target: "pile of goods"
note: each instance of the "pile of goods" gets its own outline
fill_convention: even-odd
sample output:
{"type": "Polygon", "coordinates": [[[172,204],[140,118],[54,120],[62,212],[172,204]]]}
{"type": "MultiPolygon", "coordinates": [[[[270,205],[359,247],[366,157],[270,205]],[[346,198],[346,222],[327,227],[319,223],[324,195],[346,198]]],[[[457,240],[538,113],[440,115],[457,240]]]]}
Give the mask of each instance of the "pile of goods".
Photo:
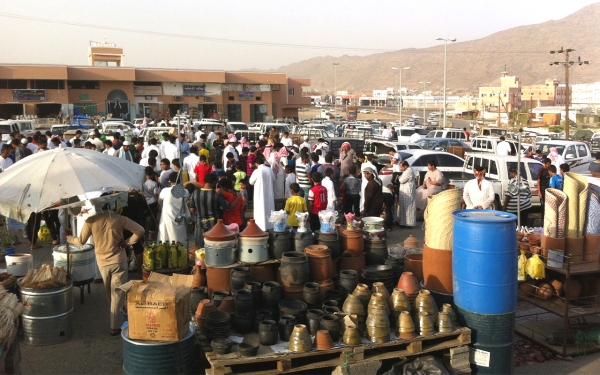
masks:
{"type": "Polygon", "coordinates": [[[143,255],[143,266],[144,270],[149,271],[165,269],[179,269],[188,267],[189,263],[188,256],[188,251],[182,243],[173,241],[170,244],[160,241],[157,243],[150,243],[146,245],[143,255]]]}
{"type": "MultiPolygon", "coordinates": [[[[21,314],[24,307],[18,300],[16,295],[8,292],[2,287],[0,287],[0,348],[13,337],[18,327],[18,318],[21,314]]],[[[9,278],[14,277],[9,275],[9,278]]]]}
{"type": "Polygon", "coordinates": [[[21,286],[27,288],[51,288],[65,286],[67,283],[67,271],[62,267],[44,264],[38,269],[30,269],[21,282],[21,286]]]}
{"type": "Polygon", "coordinates": [[[2,286],[2,287],[7,288],[15,284],[17,280],[17,278],[11,274],[5,272],[5,273],[0,274],[0,282],[2,286]]]}

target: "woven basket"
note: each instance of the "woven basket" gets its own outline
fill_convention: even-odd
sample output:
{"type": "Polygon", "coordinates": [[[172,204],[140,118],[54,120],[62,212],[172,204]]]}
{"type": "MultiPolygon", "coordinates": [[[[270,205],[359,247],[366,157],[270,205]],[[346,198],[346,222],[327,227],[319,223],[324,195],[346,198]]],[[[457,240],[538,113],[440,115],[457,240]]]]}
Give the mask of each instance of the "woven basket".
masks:
{"type": "Polygon", "coordinates": [[[445,250],[452,250],[453,228],[453,218],[452,213],[461,208],[463,189],[449,189],[428,198],[428,204],[424,213],[425,229],[425,244],[431,248],[445,250]]]}

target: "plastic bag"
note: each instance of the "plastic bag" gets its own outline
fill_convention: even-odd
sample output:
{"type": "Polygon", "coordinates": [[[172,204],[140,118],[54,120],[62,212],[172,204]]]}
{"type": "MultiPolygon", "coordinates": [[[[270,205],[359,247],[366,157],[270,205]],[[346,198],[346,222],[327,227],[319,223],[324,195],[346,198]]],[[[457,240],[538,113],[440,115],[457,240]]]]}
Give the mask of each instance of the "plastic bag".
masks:
{"type": "Polygon", "coordinates": [[[519,256],[518,263],[518,281],[526,281],[526,269],[527,259],[525,255],[525,251],[521,250],[521,255],[519,256]]]}
{"type": "Polygon", "coordinates": [[[298,222],[298,227],[297,232],[306,232],[308,231],[307,226],[308,219],[309,217],[309,213],[307,212],[296,212],[295,215],[298,222]]]}
{"type": "Polygon", "coordinates": [[[528,259],[527,258],[526,267],[526,271],[529,276],[534,279],[545,279],[545,265],[536,253],[535,254],[528,259]]]}
{"type": "Polygon", "coordinates": [[[344,215],[346,219],[347,223],[347,230],[352,230],[354,229],[353,222],[355,215],[356,214],[349,212],[351,213],[347,213],[344,215]]]}
{"type": "Polygon", "coordinates": [[[274,231],[278,232],[282,232],[286,230],[287,224],[287,214],[284,209],[279,211],[271,211],[268,221],[274,224],[274,231]]]}
{"type": "Polygon", "coordinates": [[[321,224],[320,231],[323,233],[329,233],[333,232],[335,228],[335,224],[337,220],[338,212],[331,210],[323,210],[318,213],[319,220],[321,224]]]}
{"type": "Polygon", "coordinates": [[[51,237],[50,232],[47,226],[43,225],[44,226],[40,226],[40,228],[38,231],[38,238],[39,240],[44,242],[52,240],[51,239],[51,237]]]}

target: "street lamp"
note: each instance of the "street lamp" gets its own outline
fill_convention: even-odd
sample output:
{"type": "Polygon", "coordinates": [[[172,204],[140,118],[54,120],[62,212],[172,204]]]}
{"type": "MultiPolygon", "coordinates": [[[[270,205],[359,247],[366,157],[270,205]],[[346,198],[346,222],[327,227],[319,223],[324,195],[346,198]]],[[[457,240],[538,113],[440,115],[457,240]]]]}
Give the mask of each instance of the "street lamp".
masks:
{"type": "MultiPolygon", "coordinates": [[[[423,84],[423,121],[425,121],[425,117],[426,99],[425,93],[426,89],[426,84],[430,84],[432,82],[426,81],[428,82],[422,81],[418,83],[421,84],[423,84]]],[[[444,120],[445,122],[445,119],[444,120]]]]}
{"type": "Polygon", "coordinates": [[[550,51],[550,54],[565,54],[565,62],[560,62],[556,61],[550,62],[550,65],[563,65],[565,68],[565,132],[565,139],[569,140],[569,99],[570,101],[569,92],[569,70],[570,66],[576,64],[580,65],[589,64],[589,61],[581,61],[579,56],[577,61],[569,61],[569,53],[575,51],[574,49],[565,49],[564,50],[562,46],[560,50],[556,50],[550,51]]]}
{"type": "Polygon", "coordinates": [[[334,94],[333,98],[334,104],[334,113],[335,111],[337,116],[337,65],[338,67],[339,63],[333,63],[334,69],[334,94]]]}
{"type": "Polygon", "coordinates": [[[436,40],[445,42],[444,47],[444,83],[443,81],[444,86],[443,101],[443,118],[444,124],[444,128],[446,124],[446,70],[447,44],[449,42],[455,42],[457,38],[447,39],[441,38],[437,38],[436,40]]]}
{"type": "Polygon", "coordinates": [[[411,67],[406,67],[402,68],[392,67],[393,70],[398,70],[398,74],[399,82],[398,87],[399,85],[399,100],[397,100],[398,111],[399,121],[399,126],[402,126],[402,110],[403,106],[402,95],[402,70],[409,70],[410,68],[411,67]]]}

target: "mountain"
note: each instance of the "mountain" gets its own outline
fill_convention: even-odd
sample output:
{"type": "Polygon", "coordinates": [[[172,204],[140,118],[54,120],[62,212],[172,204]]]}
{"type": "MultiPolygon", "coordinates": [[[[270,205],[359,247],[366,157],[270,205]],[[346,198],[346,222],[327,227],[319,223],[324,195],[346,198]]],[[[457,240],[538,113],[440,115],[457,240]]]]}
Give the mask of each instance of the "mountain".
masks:
{"type": "MultiPolygon", "coordinates": [[[[564,61],[564,54],[552,55],[548,53],[561,47],[576,49],[571,53],[570,60],[577,60],[577,56],[590,61],[590,65],[574,66],[570,70],[570,84],[600,82],[600,44],[597,39],[600,33],[600,2],[588,6],[560,20],[553,20],[538,24],[517,27],[496,33],[481,39],[463,42],[449,43],[447,51],[447,88],[455,94],[468,92],[475,93],[480,84],[498,86],[500,73],[506,69],[510,75],[519,76],[522,85],[542,84],[547,79],[557,79],[564,84],[565,70],[561,65],[550,66],[549,62],[557,59],[564,61]]],[[[417,83],[424,80],[432,82],[427,88],[437,92],[436,86],[443,87],[443,45],[419,49],[408,49],[365,56],[317,57],[288,65],[275,70],[293,77],[311,77],[312,86],[308,88],[319,92],[334,91],[334,61],[340,64],[337,68],[337,90],[369,93],[372,89],[384,89],[392,86],[397,87],[397,76],[391,66],[411,67],[402,76],[402,86],[422,92],[422,86],[417,83]]]]}

